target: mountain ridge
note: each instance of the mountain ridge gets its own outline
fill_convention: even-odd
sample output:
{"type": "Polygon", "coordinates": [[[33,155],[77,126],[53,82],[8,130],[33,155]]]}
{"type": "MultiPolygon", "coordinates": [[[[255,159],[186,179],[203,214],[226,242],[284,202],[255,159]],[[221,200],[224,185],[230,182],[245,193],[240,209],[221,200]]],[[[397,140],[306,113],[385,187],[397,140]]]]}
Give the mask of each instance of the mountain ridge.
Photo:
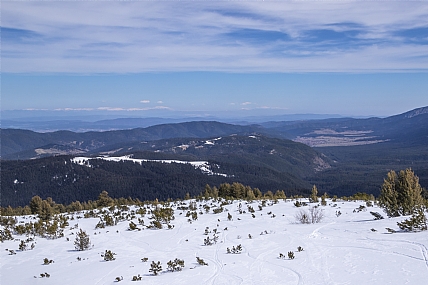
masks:
{"type": "Polygon", "coordinates": [[[52,144],[62,145],[90,151],[103,147],[120,143],[127,143],[131,141],[149,141],[172,138],[184,137],[205,138],[235,134],[261,134],[272,137],[290,139],[316,147],[323,146],[342,146],[386,142],[390,141],[413,144],[424,144],[428,134],[428,107],[422,107],[401,114],[383,118],[370,118],[364,119],[342,118],[302,121],[280,122],[268,122],[258,125],[238,125],[223,123],[215,121],[197,121],[172,124],[163,124],[142,128],[97,132],[89,132],[79,133],[68,131],[59,131],[44,133],[39,133],[27,130],[13,129],[2,129],[1,154],[2,159],[24,159],[40,157],[36,154],[35,149],[52,144]],[[34,156],[27,153],[33,149],[34,156]]]}

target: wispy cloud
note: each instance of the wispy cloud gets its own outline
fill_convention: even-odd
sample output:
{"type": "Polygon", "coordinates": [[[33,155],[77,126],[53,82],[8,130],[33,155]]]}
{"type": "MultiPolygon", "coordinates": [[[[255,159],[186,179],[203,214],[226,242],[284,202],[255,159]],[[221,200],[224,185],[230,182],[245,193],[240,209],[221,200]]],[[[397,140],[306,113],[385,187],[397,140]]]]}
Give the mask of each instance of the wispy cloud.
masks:
{"type": "Polygon", "coordinates": [[[54,111],[92,111],[96,109],[93,108],[58,108],[54,109],[54,111]]]}
{"type": "Polygon", "coordinates": [[[150,100],[141,100],[140,103],[146,104],[150,103],[150,100]]]}
{"type": "Polygon", "coordinates": [[[97,110],[104,111],[139,111],[158,110],[172,110],[172,108],[165,106],[154,106],[156,107],[138,108],[130,108],[112,107],[98,107],[97,110]]]}
{"type": "MultiPolygon", "coordinates": [[[[107,111],[115,112],[120,111],[139,111],[160,110],[173,110],[172,108],[165,106],[159,106],[143,108],[134,108],[114,107],[107,107],[103,106],[105,107],[89,108],[69,108],[71,107],[63,108],[55,108],[53,111],[107,111]]],[[[22,110],[29,111],[52,111],[48,109],[41,109],[28,108],[22,110]]]]}
{"type": "Polygon", "coordinates": [[[288,108],[280,107],[263,106],[258,106],[254,107],[242,107],[241,110],[247,110],[245,111],[252,110],[288,110],[288,108]]]}
{"type": "Polygon", "coordinates": [[[137,2],[2,2],[2,72],[123,73],[157,71],[191,71],[265,72],[360,71],[428,70],[428,1],[389,1],[342,1],[314,2],[310,1],[240,2],[137,2]]]}

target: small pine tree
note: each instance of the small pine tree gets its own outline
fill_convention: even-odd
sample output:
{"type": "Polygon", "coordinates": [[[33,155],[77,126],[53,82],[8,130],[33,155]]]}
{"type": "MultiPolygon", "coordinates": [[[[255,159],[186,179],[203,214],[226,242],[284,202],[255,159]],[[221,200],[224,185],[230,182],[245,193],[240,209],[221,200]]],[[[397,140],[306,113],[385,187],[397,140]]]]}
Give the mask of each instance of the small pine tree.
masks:
{"type": "Polygon", "coordinates": [[[140,230],[137,226],[132,220],[129,224],[129,230],[133,231],[136,230],[140,230]]]}
{"type": "Polygon", "coordinates": [[[142,279],[142,278],[139,273],[138,276],[133,276],[132,281],[141,281],[142,279]]]}
{"type": "Polygon", "coordinates": [[[288,254],[288,258],[290,259],[294,259],[295,258],[294,253],[295,252],[289,251],[288,254]]]}
{"type": "Polygon", "coordinates": [[[49,201],[43,200],[40,205],[39,213],[39,217],[42,221],[46,221],[50,220],[53,216],[54,214],[54,210],[48,202],[49,201]]]}
{"type": "Polygon", "coordinates": [[[184,266],[184,260],[181,260],[177,258],[174,261],[170,260],[171,261],[167,262],[168,267],[167,270],[170,271],[174,272],[175,271],[181,271],[184,266]]]}
{"type": "Polygon", "coordinates": [[[321,204],[322,206],[326,206],[327,204],[326,200],[328,197],[327,193],[324,193],[321,197],[321,204]]]}
{"type": "Polygon", "coordinates": [[[97,203],[97,207],[109,207],[114,205],[114,200],[110,197],[109,196],[107,191],[102,191],[99,195],[98,199],[96,203],[97,203]]]}
{"type": "Polygon", "coordinates": [[[231,221],[232,220],[232,216],[229,212],[228,214],[228,220],[231,221]]]}
{"type": "Polygon", "coordinates": [[[158,275],[158,273],[162,271],[162,267],[160,261],[159,261],[156,263],[153,261],[152,260],[151,267],[149,270],[150,273],[151,271],[154,275],[158,275]]]}
{"type": "Polygon", "coordinates": [[[206,266],[204,265],[208,266],[208,263],[207,263],[202,259],[198,257],[196,257],[196,259],[199,265],[206,266]]]}
{"type": "Polygon", "coordinates": [[[90,248],[91,244],[89,237],[89,236],[86,232],[81,229],[80,230],[76,235],[76,238],[74,243],[75,247],[76,250],[81,251],[87,250],[90,248]]]}
{"type": "Polygon", "coordinates": [[[234,246],[231,248],[233,249],[227,248],[227,253],[230,254],[230,253],[235,254],[240,254],[242,251],[242,246],[241,244],[238,245],[236,247],[234,246]]]}
{"type": "Polygon", "coordinates": [[[27,250],[27,243],[26,245],[25,241],[21,240],[19,247],[20,252],[21,251],[23,251],[27,250]]]}
{"type": "Polygon", "coordinates": [[[111,261],[115,260],[115,259],[114,255],[117,255],[110,250],[105,250],[105,253],[102,255],[101,255],[104,259],[106,261],[111,261]]]}
{"type": "Polygon", "coordinates": [[[47,259],[49,258],[44,258],[43,261],[43,265],[49,265],[50,264],[55,262],[52,260],[47,259]]]}
{"type": "Polygon", "coordinates": [[[319,202],[318,201],[318,196],[317,198],[318,191],[316,186],[314,184],[311,191],[310,202],[315,203],[319,202]]]}
{"type": "Polygon", "coordinates": [[[370,214],[374,216],[374,220],[378,220],[383,219],[385,218],[380,214],[377,212],[375,212],[371,211],[370,214]]]}
{"type": "Polygon", "coordinates": [[[398,222],[397,224],[401,230],[408,231],[415,231],[413,232],[427,230],[427,219],[422,208],[420,206],[419,208],[415,210],[413,214],[410,218],[405,220],[402,222],[398,222]]]}
{"type": "Polygon", "coordinates": [[[387,227],[388,228],[384,228],[390,233],[392,233],[390,234],[397,232],[395,230],[387,227]]]}

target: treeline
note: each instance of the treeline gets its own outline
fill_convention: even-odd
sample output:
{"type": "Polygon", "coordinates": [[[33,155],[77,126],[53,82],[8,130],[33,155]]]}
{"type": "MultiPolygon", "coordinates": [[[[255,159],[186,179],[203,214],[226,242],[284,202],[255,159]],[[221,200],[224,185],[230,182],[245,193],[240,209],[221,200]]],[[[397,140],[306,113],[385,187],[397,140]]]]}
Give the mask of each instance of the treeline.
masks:
{"type": "MultiPolygon", "coordinates": [[[[44,199],[37,195],[32,197],[25,206],[19,206],[14,208],[10,206],[6,207],[0,207],[1,216],[36,215],[43,221],[48,221],[55,215],[64,213],[77,212],[85,210],[92,210],[107,207],[134,205],[141,206],[149,204],[155,204],[163,202],[170,202],[174,200],[170,198],[166,200],[157,200],[159,199],[141,201],[140,199],[128,197],[112,198],[107,191],[102,191],[96,200],[78,201],[74,201],[68,204],[63,204],[55,202],[51,197],[44,199]]],[[[275,193],[269,190],[263,193],[259,188],[255,188],[235,182],[233,183],[223,183],[218,186],[205,185],[204,190],[197,195],[191,196],[188,191],[182,198],[185,200],[194,199],[198,201],[213,199],[240,200],[247,200],[247,201],[268,199],[273,200],[285,199],[289,198],[294,199],[300,199],[308,196],[299,195],[287,196],[283,190],[276,190],[275,193]]],[[[374,201],[375,197],[370,194],[358,192],[351,196],[347,197],[346,196],[340,197],[341,200],[348,201],[357,200],[374,201]]],[[[328,194],[324,193],[323,198],[329,198],[328,194]]],[[[339,198],[336,195],[332,197],[334,201],[339,198]]],[[[181,198],[177,198],[173,201],[181,200],[181,198]]]]}
{"type": "MultiPolygon", "coordinates": [[[[68,204],[57,203],[50,197],[43,199],[37,195],[32,197],[25,206],[19,206],[14,208],[10,206],[6,207],[0,207],[1,215],[5,216],[28,215],[32,214],[36,215],[43,220],[49,220],[53,215],[68,212],[73,212],[85,210],[91,210],[104,207],[131,205],[141,205],[154,203],[154,201],[172,201],[173,199],[169,198],[165,200],[156,199],[141,201],[140,199],[128,197],[112,198],[107,191],[102,191],[96,200],[78,201],[74,201],[68,204]]],[[[259,189],[244,185],[240,183],[235,182],[231,184],[227,183],[222,183],[219,187],[215,186],[206,185],[203,191],[198,194],[192,196],[188,191],[184,196],[173,200],[189,199],[193,198],[199,200],[214,198],[234,199],[254,200],[255,199],[285,199],[286,196],[283,190],[277,190],[274,194],[271,190],[264,193],[259,189]]],[[[298,195],[295,197],[302,197],[298,195]]]]}
{"type": "MultiPolygon", "coordinates": [[[[99,195],[97,200],[90,200],[81,202],[79,201],[74,201],[66,205],[59,203],[57,203],[50,197],[44,200],[38,195],[32,197],[28,204],[22,207],[20,206],[13,208],[10,206],[0,208],[1,214],[3,216],[32,215],[30,214],[37,215],[43,221],[50,220],[54,215],[69,212],[76,212],[84,210],[93,210],[98,208],[115,206],[132,205],[140,205],[145,204],[137,198],[133,200],[131,197],[125,198],[119,198],[115,199],[110,197],[107,191],[102,191],[99,195]]],[[[152,201],[146,201],[146,203],[150,203],[152,201]]]]}
{"type": "Polygon", "coordinates": [[[219,197],[227,199],[237,199],[250,200],[266,198],[269,199],[285,199],[287,194],[282,190],[278,190],[274,193],[269,190],[263,194],[258,188],[251,188],[250,186],[246,186],[240,183],[235,182],[231,184],[227,183],[221,184],[218,188],[215,186],[211,188],[208,184],[207,186],[206,184],[204,192],[202,196],[206,199],[213,198],[217,199],[219,197]]]}

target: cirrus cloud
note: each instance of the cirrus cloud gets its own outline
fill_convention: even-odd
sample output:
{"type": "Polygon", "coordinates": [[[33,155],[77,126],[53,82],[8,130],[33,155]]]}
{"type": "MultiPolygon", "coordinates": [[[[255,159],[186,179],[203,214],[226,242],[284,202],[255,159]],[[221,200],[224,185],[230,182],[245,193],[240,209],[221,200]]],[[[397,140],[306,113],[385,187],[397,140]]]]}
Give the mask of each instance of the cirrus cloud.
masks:
{"type": "Polygon", "coordinates": [[[348,71],[353,72],[409,70],[428,70],[428,1],[386,1],[336,1],[216,2],[99,2],[2,2],[2,72],[125,73],[165,71],[280,72],[348,71]]]}

